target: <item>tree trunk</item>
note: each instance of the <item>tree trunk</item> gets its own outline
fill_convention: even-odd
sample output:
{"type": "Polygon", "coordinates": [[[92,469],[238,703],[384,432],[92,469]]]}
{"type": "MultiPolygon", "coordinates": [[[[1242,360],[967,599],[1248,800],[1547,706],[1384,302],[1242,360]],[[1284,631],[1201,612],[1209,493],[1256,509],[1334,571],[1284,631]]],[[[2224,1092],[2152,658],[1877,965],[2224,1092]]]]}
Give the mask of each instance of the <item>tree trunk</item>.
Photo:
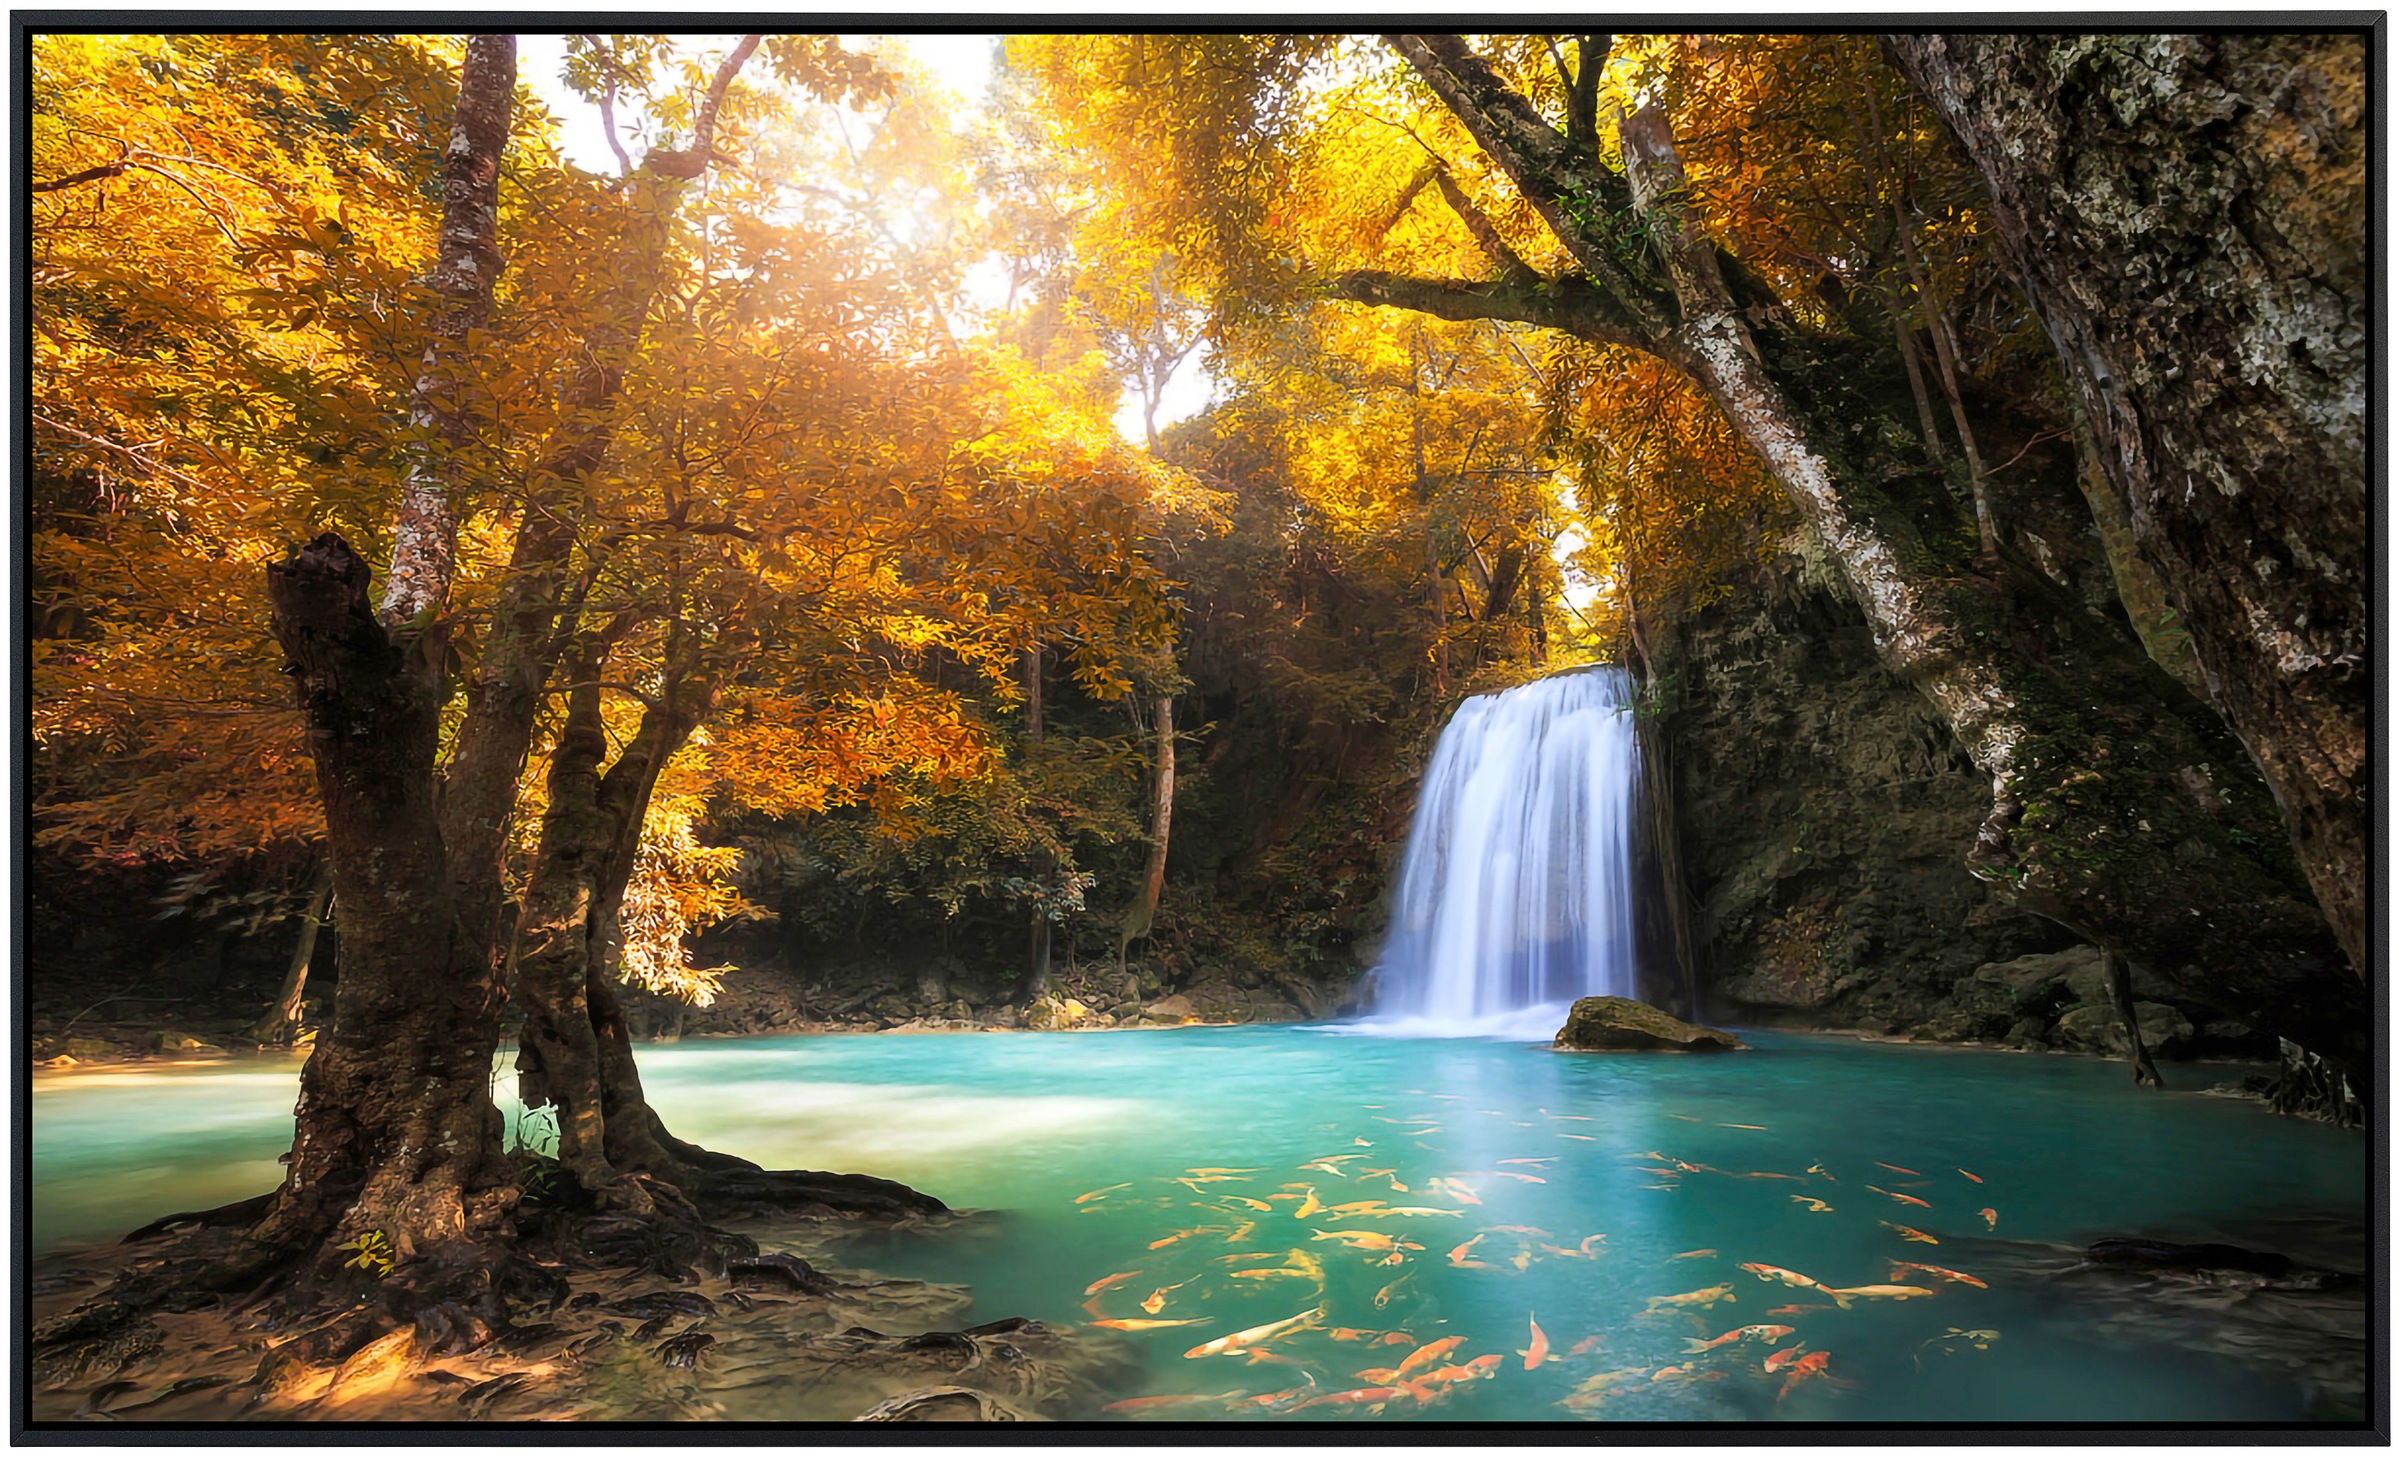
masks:
{"type": "MultiPolygon", "coordinates": [[[[1049,994],[1052,957],[1052,924],[1047,903],[1038,899],[1029,907],[1028,956],[1023,995],[1027,1002],[1049,994]]],[[[1021,666],[1026,700],[1026,728],[1028,744],[1039,744],[1044,736],[1044,680],[1043,649],[1038,642],[1026,648],[1021,666]]],[[[1036,874],[1046,878],[1053,869],[1046,854],[1037,858],[1036,874]]]]}
{"type": "Polygon", "coordinates": [[[2361,34],[2223,33],[2170,35],[1889,35],[1884,42],[1989,181],[2000,240],[2055,344],[2144,559],[2162,578],[2220,707],[2272,786],[2300,861],[2357,974],[2367,972],[2367,437],[2367,42],[2361,34]]]}
{"type": "Polygon", "coordinates": [[[1125,969],[1127,949],[1134,940],[1150,934],[1163,888],[1169,845],[1175,778],[1173,697],[1161,694],[1154,702],[1156,750],[1151,851],[1140,894],[1128,915],[1120,935],[1118,960],[1120,973],[1125,969]]]}
{"type": "Polygon", "coordinates": [[[439,818],[435,788],[447,635],[437,619],[455,571],[455,489],[468,425],[463,352],[470,330],[487,315],[498,264],[496,181],[513,111],[516,42],[510,35],[479,35],[468,41],[443,171],[444,208],[432,285],[443,301],[409,407],[424,436],[413,449],[394,531],[394,568],[380,619],[369,603],[370,567],[330,531],[266,573],[273,634],[288,658],[327,824],[326,854],[345,923],[333,1017],[303,1069],[287,1175],[256,1231],[264,1244],[312,1250],[319,1270],[339,1269],[338,1241],[378,1232],[401,1259],[449,1241],[480,1241],[497,1233],[516,1193],[498,1156],[499,1117],[486,1092],[502,1002],[492,927],[462,909],[439,818]]]}
{"type": "Polygon", "coordinates": [[[1682,175],[1662,113],[1650,108],[1624,124],[1628,167],[1677,287],[1683,323],[1657,350],[1701,383],[1760,455],[1825,544],[1866,615],[1884,662],[1936,704],[1968,757],[1992,776],[1994,801],[1967,864],[2024,909],[2057,921],[2112,952],[2141,959],[2191,1001],[2252,1017],[2353,1067],[2368,1052],[2356,996],[2325,976],[2333,951],[2313,910],[2295,899],[2290,865],[2258,840],[2272,814],[2237,747],[2125,637],[2011,551],[1971,564],[1945,548],[1943,498],[1927,461],[1893,456],[1887,443],[1910,438],[1904,420],[1862,384],[1888,374],[1863,346],[1747,326],[1678,204],[1682,175]]]}
{"type": "Polygon", "coordinates": [[[2129,1041],[2129,1060],[2135,1085],[2163,1088],[2163,1081],[2152,1060],[2143,1041],[2132,990],[2129,966],[2122,956],[2110,952],[2105,959],[2106,981],[2109,997],[2129,1041]]]}
{"type": "Polygon", "coordinates": [[[442,302],[431,323],[427,347],[411,389],[408,414],[418,437],[410,447],[393,534],[393,555],[385,586],[382,621],[394,628],[444,607],[455,570],[457,491],[463,472],[463,450],[476,431],[460,385],[467,336],[488,318],[494,285],[503,262],[498,243],[498,173],[513,114],[516,75],[515,36],[504,34],[473,36],[467,43],[450,137],[443,154],[443,210],[435,262],[426,281],[442,302]]]}
{"type": "Polygon", "coordinates": [[[409,669],[414,656],[394,643],[368,605],[369,568],[338,536],[328,532],[267,573],[274,635],[288,657],[325,813],[335,895],[343,913],[342,964],[332,1020],[303,1068],[289,1173],[258,1233],[269,1244],[319,1243],[320,1266],[339,1265],[332,1241],[379,1231],[403,1259],[444,1241],[490,1237],[515,1197],[498,1152],[499,1117],[486,1092],[496,1046],[503,995],[478,939],[461,928],[435,812],[433,771],[440,719],[439,683],[409,669]]]}
{"type": "Polygon", "coordinates": [[[299,1029],[309,968],[330,903],[333,883],[330,857],[320,866],[302,922],[299,938],[275,1003],[251,1032],[253,1039],[265,1045],[284,1046],[293,1043],[299,1029]]]}
{"type": "Polygon", "coordinates": [[[619,987],[620,911],[638,855],[642,826],[661,771],[707,713],[709,685],[674,671],[615,762],[599,771],[606,748],[593,663],[573,691],[550,779],[551,802],[528,888],[515,987],[526,1014],[519,1055],[520,1094],[527,1107],[554,1106],[560,1134],[560,1159],[583,1190],[605,1206],[647,1213],[687,1197],[705,1208],[815,1208],[885,1217],[942,1212],[942,1203],[897,1184],[864,1176],[796,1171],[765,1172],[749,1161],[675,1138],[645,1098],[619,987]]]}
{"type": "Polygon", "coordinates": [[[614,763],[602,772],[608,741],[600,710],[601,651],[595,644],[582,655],[548,778],[549,797],[519,930],[514,995],[524,1017],[517,1060],[520,1099],[528,1109],[550,1107],[557,1122],[559,1162],[602,1204],[648,1210],[651,1197],[625,1175],[644,1174],[676,1182],[720,1160],[671,1137],[646,1101],[632,1054],[631,1035],[616,988],[623,898],[636,861],[644,819],[661,768],[688,739],[704,711],[707,693],[672,678],[614,763]]]}

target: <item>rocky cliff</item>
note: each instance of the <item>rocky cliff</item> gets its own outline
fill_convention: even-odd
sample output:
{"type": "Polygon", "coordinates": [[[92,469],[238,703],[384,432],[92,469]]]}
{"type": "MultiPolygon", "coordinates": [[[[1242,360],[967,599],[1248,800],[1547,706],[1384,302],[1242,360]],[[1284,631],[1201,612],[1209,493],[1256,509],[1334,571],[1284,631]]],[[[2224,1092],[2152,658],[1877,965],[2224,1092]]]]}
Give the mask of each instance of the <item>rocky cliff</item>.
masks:
{"type": "MultiPolygon", "coordinates": [[[[1703,963],[1704,1013],[1720,1019],[2108,1054],[2124,1051],[2124,1036],[2107,998],[2102,954],[2051,922],[2015,911],[1964,867],[1991,792],[1921,696],[1878,663],[1862,616],[1804,556],[1787,556],[1724,599],[1688,616],[1660,658],[1651,704],[1671,765],[1687,892],[1703,963]]],[[[2221,1008],[2182,1004],[2137,966],[2132,992],[2154,1055],[2273,1054],[2275,1045],[2221,1008]]]]}

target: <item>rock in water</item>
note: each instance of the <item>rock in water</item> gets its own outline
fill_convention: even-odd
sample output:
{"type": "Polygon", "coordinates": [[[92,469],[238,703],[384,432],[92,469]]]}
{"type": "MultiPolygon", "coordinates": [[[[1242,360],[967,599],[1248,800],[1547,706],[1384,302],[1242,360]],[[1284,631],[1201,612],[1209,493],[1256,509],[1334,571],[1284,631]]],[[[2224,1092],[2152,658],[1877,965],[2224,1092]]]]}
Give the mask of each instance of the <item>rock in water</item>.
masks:
{"type": "Polygon", "coordinates": [[[1710,1051],[1746,1048],[1746,1044],[1733,1034],[1688,1023],[1637,1000],[1620,997],[1582,997],[1575,1002],[1553,1045],[1556,1049],[1591,1051],[1710,1051]]]}

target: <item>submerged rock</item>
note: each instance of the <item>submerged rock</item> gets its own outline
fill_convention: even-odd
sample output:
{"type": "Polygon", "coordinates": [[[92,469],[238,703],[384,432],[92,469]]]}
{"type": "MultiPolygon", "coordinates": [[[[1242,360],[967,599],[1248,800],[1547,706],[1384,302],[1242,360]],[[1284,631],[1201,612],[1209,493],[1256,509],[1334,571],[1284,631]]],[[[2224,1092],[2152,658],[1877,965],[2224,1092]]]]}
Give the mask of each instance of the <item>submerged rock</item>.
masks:
{"type": "Polygon", "coordinates": [[[1746,1048],[1746,1044],[1730,1033],[1685,1022],[1644,1003],[1622,997],[1587,997],[1576,1000],[1553,1045],[1557,1049],[1601,1051],[1708,1051],[1746,1048]]]}
{"type": "Polygon", "coordinates": [[[858,1422],[1008,1422],[1029,1420],[1025,1415],[985,1393],[961,1386],[939,1386],[906,1393],[886,1400],[853,1419],[858,1422]]]}

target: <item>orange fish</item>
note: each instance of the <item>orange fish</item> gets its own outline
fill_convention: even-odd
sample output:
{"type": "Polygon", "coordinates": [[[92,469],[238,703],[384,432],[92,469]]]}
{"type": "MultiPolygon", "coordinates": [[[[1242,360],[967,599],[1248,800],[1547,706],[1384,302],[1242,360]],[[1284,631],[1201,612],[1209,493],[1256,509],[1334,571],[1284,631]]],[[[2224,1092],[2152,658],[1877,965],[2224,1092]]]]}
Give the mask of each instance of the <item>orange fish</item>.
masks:
{"type": "Polygon", "coordinates": [[[1377,1310],[1387,1309],[1398,1296],[1403,1286],[1413,1279],[1413,1275],[1403,1275],[1377,1291],[1371,1302],[1377,1310]]]}
{"type": "Polygon", "coordinates": [[[1083,1293],[1087,1296],[1091,1296],[1137,1276],[1140,1271],[1128,1271],[1103,1277],[1085,1288],[1083,1293]]]}
{"type": "Polygon", "coordinates": [[[1442,1186],[1442,1191],[1457,1202],[1474,1206],[1481,1206],[1482,1202],[1474,1190],[1457,1178],[1446,1178],[1435,1181],[1442,1186]]]}
{"type": "Polygon", "coordinates": [[[1962,1272],[1913,1262],[1893,1262],[1890,1278],[1894,1281],[1900,1280],[1906,1271],[1915,1271],[1935,1278],[1980,1288],[1989,1289],[1988,1283],[1962,1272]]]}
{"type": "Polygon", "coordinates": [[[1678,1260],[1705,1257],[1716,1257],[1719,1252],[1713,1248],[1704,1248],[1680,1253],[1670,1257],[1671,1260],[1678,1260]]]}
{"type": "Polygon", "coordinates": [[[1395,1240],[1392,1236],[1370,1231],[1320,1231],[1311,1235],[1312,1241],[1338,1241],[1355,1250],[1381,1253],[1404,1249],[1423,1249],[1421,1245],[1395,1240]]]}
{"type": "Polygon", "coordinates": [[[1220,1199],[1259,1212],[1272,1212],[1272,1205],[1265,1201],[1245,1196],[1233,1195],[1219,1195],[1220,1199]]]}
{"type": "Polygon", "coordinates": [[[1940,1241],[1936,1237],[1911,1227],[1886,1221],[1878,1221],[1879,1224],[1900,1234],[1903,1239],[1913,1242],[1919,1242],[1938,1245],[1940,1241]]]}
{"type": "Polygon", "coordinates": [[[1996,1230],[1997,1218],[1997,1210],[1990,1208],[1985,1208],[1978,1211],[1979,1215],[1985,1220],[1988,1229],[1996,1230]]]}
{"type": "Polygon", "coordinates": [[[1605,1342],[1606,1338],[1604,1334],[1595,1333],[1582,1338],[1569,1348],[1568,1355],[1579,1356],[1590,1354],[1598,1350],[1605,1342]]]}
{"type": "Polygon", "coordinates": [[[1479,1234],[1450,1251],[1447,1258],[1453,1266],[1464,1266],[1467,1262],[1467,1253],[1483,1240],[1485,1235],[1479,1234]]]}
{"type": "Polygon", "coordinates": [[[1413,1336],[1406,1332],[1394,1331],[1384,1335],[1378,1344],[1387,1345],[1407,1345],[1413,1347],[1418,1343],[1413,1336]]]}
{"type": "Polygon", "coordinates": [[[1809,1212],[1824,1213],[1834,1212],[1833,1207],[1821,1200],[1811,1196],[1801,1195],[1788,1196],[1795,1202],[1802,1204],[1809,1212]]]}
{"type": "Polygon", "coordinates": [[[1539,1167],[1558,1160],[1556,1155],[1545,1157],[1533,1157],[1502,1159],[1495,1162],[1504,1165],[1524,1165],[1539,1167]]]}
{"type": "Polygon", "coordinates": [[[1075,1197],[1073,1203],[1080,1205],[1102,1197],[1107,1194],[1124,1188],[1131,1187],[1130,1182],[1091,1191],[1075,1197]]]}
{"type": "Polygon", "coordinates": [[[1875,1186],[1866,1186],[1870,1191],[1880,1193],[1897,1201],[1930,1209],[1930,1205],[1926,1200],[1909,1195],[1897,1193],[1875,1186]]]}
{"type": "Polygon", "coordinates": [[[1459,1382],[1487,1378],[1495,1372],[1502,1359],[1500,1355],[1494,1353],[1477,1357],[1467,1362],[1438,1369],[1427,1373],[1419,1378],[1419,1385],[1431,1388],[1438,1388],[1459,1382]]]}
{"type": "Polygon", "coordinates": [[[1582,1141],[1599,1141],[1595,1136],[1573,1133],[1559,1133],[1559,1137],[1565,1139],[1572,1139],[1582,1141]]]}
{"type": "Polygon", "coordinates": [[[1150,1243],[1147,1248],[1154,1250],[1159,1249],[1195,1234],[1224,1232],[1224,1226],[1200,1226],[1189,1229],[1177,1231],[1150,1243]]]}
{"type": "Polygon", "coordinates": [[[1775,1351],[1766,1357],[1763,1363],[1763,1370],[1771,1375],[1797,1360],[1804,1354],[1804,1346],[1795,1346],[1775,1351]]]}
{"type": "Polygon", "coordinates": [[[1536,1320],[1529,1316],[1530,1339],[1528,1348],[1517,1353],[1525,1358],[1525,1370],[1533,1371],[1550,1358],[1548,1339],[1536,1320]]]}
{"type": "Polygon", "coordinates": [[[1360,1328],[1337,1327],[1328,1331],[1329,1338],[1338,1341],[1379,1342],[1386,1333],[1360,1328]]]}
{"type": "Polygon", "coordinates": [[[1398,1376],[1404,1378],[1412,1372],[1428,1368],[1463,1343],[1465,1336],[1451,1336],[1426,1344],[1409,1353],[1397,1369],[1398,1376]]]}
{"type": "Polygon", "coordinates": [[[1502,1170],[1494,1170],[1490,1175],[1536,1184],[1547,1183],[1546,1179],[1534,1175],[1502,1170]]]}
{"type": "Polygon", "coordinates": [[[1396,1368],[1365,1368],[1353,1374],[1356,1379],[1380,1385],[1392,1384],[1399,1378],[1396,1368]]]}
{"type": "Polygon", "coordinates": [[[1312,1186],[1307,1192],[1306,1198],[1291,1214],[1296,1218],[1305,1218],[1325,1208],[1312,1186]]]}
{"type": "Polygon", "coordinates": [[[1148,1314],[1155,1315],[1159,1313],[1165,1302],[1165,1297],[1169,1292],[1191,1282],[1187,1281],[1156,1289],[1140,1303],[1140,1308],[1148,1314]]]}
{"type": "Polygon", "coordinates": [[[1825,1375],[1830,1354],[1820,1351],[1811,1353],[1792,1363],[1777,1396],[1778,1403],[1801,1383],[1809,1378],[1825,1375]]]}
{"type": "Polygon", "coordinates": [[[1980,1184],[1985,1182],[1981,1177],[1973,1173],[1962,1168],[1956,1168],[1956,1172],[1971,1181],[1980,1184]]]}
{"type": "Polygon", "coordinates": [[[1135,1332],[1208,1323],[1211,1318],[1192,1318],[1188,1319],[1104,1319],[1091,1322],[1096,1328],[1131,1332],[1135,1332]]]}
{"type": "Polygon", "coordinates": [[[1687,1338],[1684,1349],[1686,1354],[1695,1354],[1715,1349],[1728,1344],[1744,1340],[1763,1340],[1771,1343],[1793,1333],[1794,1327],[1780,1325],[1749,1325],[1731,1330],[1711,1340],[1703,1341],[1696,1338],[1687,1338]]]}
{"type": "Polygon", "coordinates": [[[1817,1304],[1802,1304],[1794,1303],[1776,1307],[1764,1312],[1770,1317],[1798,1317],[1814,1311],[1819,1311],[1833,1307],[1817,1304]]]}
{"type": "Polygon", "coordinates": [[[1913,1176],[1920,1176],[1920,1171],[1879,1161],[1876,1161],[1878,1167],[1913,1176]]]}

